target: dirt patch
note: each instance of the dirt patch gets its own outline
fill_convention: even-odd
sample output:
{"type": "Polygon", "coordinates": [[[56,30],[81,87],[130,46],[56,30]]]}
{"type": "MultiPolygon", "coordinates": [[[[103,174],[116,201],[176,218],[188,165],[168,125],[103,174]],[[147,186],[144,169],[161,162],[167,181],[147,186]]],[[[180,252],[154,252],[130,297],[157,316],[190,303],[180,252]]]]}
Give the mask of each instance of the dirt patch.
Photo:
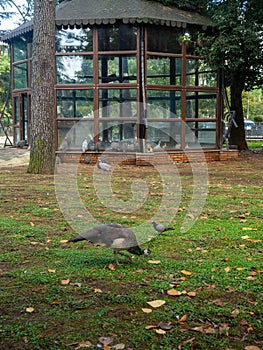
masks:
{"type": "Polygon", "coordinates": [[[23,165],[27,165],[29,162],[30,153],[28,149],[10,148],[0,148],[0,167],[4,167],[9,166],[14,167],[23,165]]]}

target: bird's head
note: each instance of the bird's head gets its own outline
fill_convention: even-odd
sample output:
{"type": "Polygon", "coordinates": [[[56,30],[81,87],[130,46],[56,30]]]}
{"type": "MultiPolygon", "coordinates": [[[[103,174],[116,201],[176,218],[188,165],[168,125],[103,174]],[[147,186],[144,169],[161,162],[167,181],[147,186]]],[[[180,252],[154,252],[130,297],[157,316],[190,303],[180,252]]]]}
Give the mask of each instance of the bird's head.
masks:
{"type": "Polygon", "coordinates": [[[146,255],[151,255],[151,251],[148,247],[147,249],[144,249],[143,254],[146,255]]]}

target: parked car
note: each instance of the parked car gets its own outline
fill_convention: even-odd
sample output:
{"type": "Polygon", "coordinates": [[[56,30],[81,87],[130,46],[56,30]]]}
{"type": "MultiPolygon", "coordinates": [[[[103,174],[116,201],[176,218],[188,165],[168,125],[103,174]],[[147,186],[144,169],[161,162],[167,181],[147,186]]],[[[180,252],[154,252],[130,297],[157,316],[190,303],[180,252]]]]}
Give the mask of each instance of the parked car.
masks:
{"type": "Polygon", "coordinates": [[[244,127],[246,131],[251,131],[252,129],[255,125],[254,121],[253,121],[246,119],[244,121],[244,127]]]}

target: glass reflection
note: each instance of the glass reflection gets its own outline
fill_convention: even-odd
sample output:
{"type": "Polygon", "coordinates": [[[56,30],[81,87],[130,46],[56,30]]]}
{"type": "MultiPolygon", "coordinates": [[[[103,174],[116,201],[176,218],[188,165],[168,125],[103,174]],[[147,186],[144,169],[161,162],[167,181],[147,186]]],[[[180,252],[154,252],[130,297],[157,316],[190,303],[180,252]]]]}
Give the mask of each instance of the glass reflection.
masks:
{"type": "Polygon", "coordinates": [[[181,96],[181,92],[179,91],[152,90],[148,90],[147,95],[147,102],[151,105],[150,112],[146,113],[148,118],[156,118],[154,119],[161,118],[165,119],[168,118],[177,118],[181,117],[181,111],[182,105],[181,96]]]}
{"type": "Polygon", "coordinates": [[[57,84],[87,84],[93,82],[93,60],[92,56],[56,56],[57,74],[57,84]]]}
{"type": "Polygon", "coordinates": [[[24,89],[28,87],[28,68],[27,63],[24,63],[20,64],[16,64],[14,67],[14,89],[18,90],[19,89],[24,89]]]}
{"type": "Polygon", "coordinates": [[[58,118],[86,118],[93,117],[93,106],[94,108],[93,99],[93,90],[57,90],[57,114],[58,118]]]}
{"type": "Polygon", "coordinates": [[[127,24],[119,24],[121,25],[107,26],[101,27],[98,29],[99,47],[99,51],[125,51],[136,50],[137,42],[137,28],[131,25],[127,24]]]}
{"type": "Polygon", "coordinates": [[[62,29],[57,31],[56,36],[56,51],[61,53],[74,52],[92,52],[93,50],[93,30],[89,28],[83,29],[72,28],[74,29],[67,28],[69,29],[62,29]]]}
{"type": "Polygon", "coordinates": [[[137,69],[136,56],[132,55],[128,56],[129,55],[99,55],[99,82],[102,83],[137,83],[137,69]]]}
{"type": "Polygon", "coordinates": [[[170,57],[156,56],[149,56],[147,60],[147,83],[150,84],[181,85],[182,62],[181,58],[170,57]]]}

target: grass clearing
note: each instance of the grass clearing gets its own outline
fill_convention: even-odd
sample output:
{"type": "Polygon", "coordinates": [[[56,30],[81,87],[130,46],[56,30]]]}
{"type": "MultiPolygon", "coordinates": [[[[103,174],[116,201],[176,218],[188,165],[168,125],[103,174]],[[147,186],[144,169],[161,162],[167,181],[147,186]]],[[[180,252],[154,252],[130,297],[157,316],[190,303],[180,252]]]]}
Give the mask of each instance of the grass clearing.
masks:
{"type": "MultiPolygon", "coordinates": [[[[145,349],[149,350],[192,349],[251,349],[263,349],[262,299],[263,247],[262,239],[263,225],[262,215],[263,201],[263,157],[259,154],[241,158],[232,162],[216,162],[208,164],[209,178],[209,193],[200,218],[188,232],[182,233],[179,228],[185,217],[192,192],[191,168],[189,164],[178,164],[182,189],[178,212],[172,223],[175,229],[155,237],[151,243],[152,257],[135,256],[131,263],[120,256],[121,266],[115,266],[112,250],[102,247],[95,247],[86,241],[74,244],[60,243],[76,234],[61,214],[55,195],[53,176],[39,176],[26,174],[26,167],[1,168],[0,217],[0,286],[1,292],[0,315],[0,349],[45,349],[56,350],[84,348],[98,349],[97,343],[104,349],[145,349]],[[151,307],[148,302],[160,299],[166,303],[158,307],[151,307]]],[[[133,227],[151,218],[162,198],[162,181],[151,166],[140,167],[122,166],[113,174],[113,194],[116,199],[126,200],[131,198],[131,183],[137,179],[143,179],[148,185],[149,193],[146,201],[131,214],[112,211],[101,203],[94,187],[90,185],[94,166],[79,165],[78,180],[82,200],[96,218],[104,223],[117,222],[133,227]]],[[[102,190],[107,192],[107,187],[101,182],[102,190]]]]}

